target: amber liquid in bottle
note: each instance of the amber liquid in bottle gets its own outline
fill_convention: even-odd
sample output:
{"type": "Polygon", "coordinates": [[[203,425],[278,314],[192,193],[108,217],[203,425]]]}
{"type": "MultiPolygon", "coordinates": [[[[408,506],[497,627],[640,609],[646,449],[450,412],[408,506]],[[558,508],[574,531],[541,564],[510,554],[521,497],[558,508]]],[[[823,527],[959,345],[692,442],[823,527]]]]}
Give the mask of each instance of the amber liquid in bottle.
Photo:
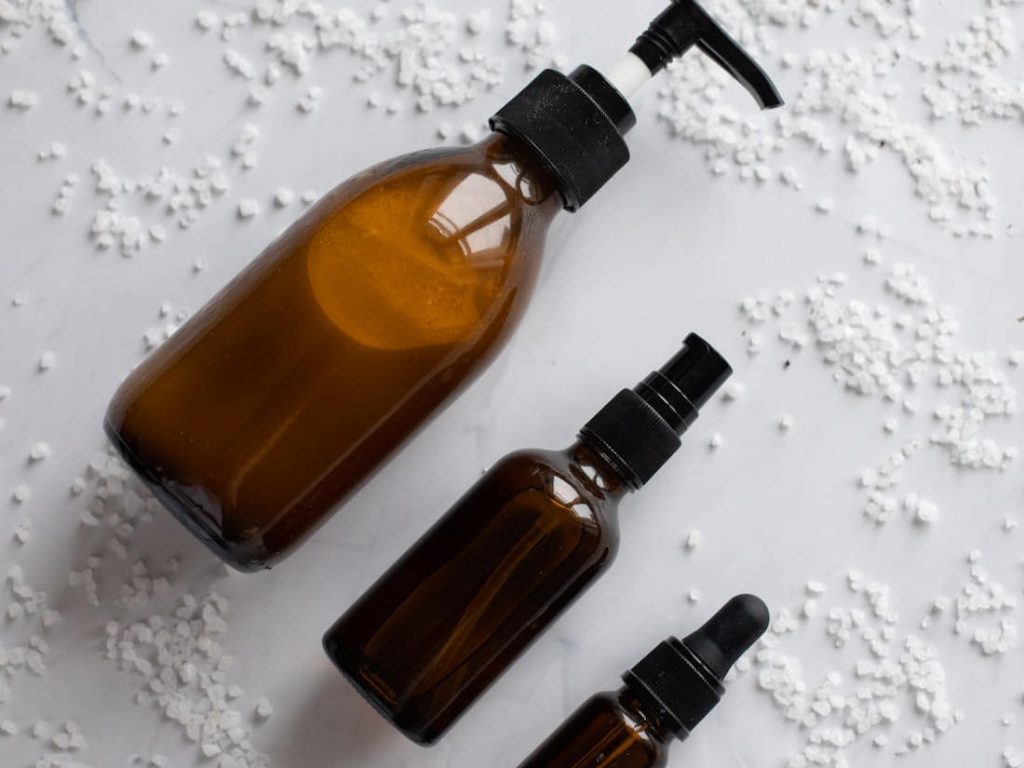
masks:
{"type": "Polygon", "coordinates": [[[494,357],[520,317],[535,281],[548,225],[562,205],[553,182],[513,140],[496,133],[467,149],[427,151],[379,165],[339,185],[133,372],[115,396],[106,418],[107,435],[174,514],[220,556],[241,571],[270,566],[305,538],[494,357]]]}
{"type": "Polygon", "coordinates": [[[529,451],[511,454],[496,465],[338,620],[323,640],[328,655],[364,696],[390,721],[417,743],[433,743],[576,597],[609,566],[618,546],[617,504],[630,488],[603,458],[581,441],[562,452],[529,451]]]}
{"type": "Polygon", "coordinates": [[[586,702],[553,734],[521,764],[518,768],[662,768],[667,762],[667,746],[674,736],[663,725],[648,715],[641,701],[624,687],[615,693],[604,693],[594,696],[586,702]]]}

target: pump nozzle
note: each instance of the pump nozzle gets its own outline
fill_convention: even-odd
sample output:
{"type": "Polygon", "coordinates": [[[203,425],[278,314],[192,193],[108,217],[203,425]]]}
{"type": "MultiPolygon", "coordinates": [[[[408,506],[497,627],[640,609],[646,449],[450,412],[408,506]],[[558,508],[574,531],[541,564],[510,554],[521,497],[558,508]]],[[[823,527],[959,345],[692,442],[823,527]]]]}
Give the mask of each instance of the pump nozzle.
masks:
{"type": "Polygon", "coordinates": [[[672,60],[683,55],[695,45],[748,90],[762,108],[771,109],[783,105],[782,98],[766,73],[696,0],[673,0],[672,5],[657,17],[631,48],[630,53],[639,59],[652,76],[660,71],[672,60]]]}
{"type": "Polygon", "coordinates": [[[559,187],[566,210],[576,211],[630,160],[624,136],[637,121],[627,99],[671,60],[682,55],[695,45],[747,88],[763,108],[780,107],[782,100],[768,76],[695,0],[675,0],[640,37],[616,67],[604,74],[584,64],[567,75],[550,69],[543,71],[490,119],[491,127],[520,143],[550,172],[559,187]]]}
{"type": "Polygon", "coordinates": [[[699,410],[731,375],[732,371],[727,362],[701,337],[691,332],[686,338],[681,349],[660,369],[652,372],[632,390],[622,390],[582,428],[580,437],[608,459],[634,487],[640,488],[656,473],[681,445],[680,437],[697,419],[699,410]]]}

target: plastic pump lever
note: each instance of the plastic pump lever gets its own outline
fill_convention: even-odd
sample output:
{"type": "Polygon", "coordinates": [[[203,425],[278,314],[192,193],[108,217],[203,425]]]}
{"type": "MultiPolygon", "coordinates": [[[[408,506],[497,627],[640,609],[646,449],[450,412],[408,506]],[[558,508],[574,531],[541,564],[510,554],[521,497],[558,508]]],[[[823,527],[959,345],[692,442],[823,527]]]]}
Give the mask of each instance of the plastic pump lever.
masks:
{"type": "Polygon", "coordinates": [[[656,74],[672,60],[683,55],[695,45],[747,89],[763,109],[772,109],[783,105],[782,97],[766,73],[696,0],[674,0],[672,5],[657,17],[629,51],[639,58],[652,74],[656,74]]]}

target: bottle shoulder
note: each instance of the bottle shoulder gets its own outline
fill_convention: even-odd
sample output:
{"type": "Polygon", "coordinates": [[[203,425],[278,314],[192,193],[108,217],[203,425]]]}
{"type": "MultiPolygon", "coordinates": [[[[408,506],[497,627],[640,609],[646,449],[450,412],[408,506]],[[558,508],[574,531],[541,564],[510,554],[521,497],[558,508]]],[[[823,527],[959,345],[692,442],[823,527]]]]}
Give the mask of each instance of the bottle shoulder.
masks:
{"type": "Polygon", "coordinates": [[[542,497],[551,513],[560,514],[581,524],[598,529],[603,537],[617,537],[618,525],[617,517],[618,495],[605,492],[567,450],[522,449],[506,455],[487,471],[484,481],[495,488],[497,493],[510,500],[528,492],[542,497]]]}
{"type": "Polygon", "coordinates": [[[550,199],[534,200],[531,196],[534,183],[512,156],[502,153],[495,142],[458,149],[428,150],[381,163],[341,184],[313,209],[291,240],[300,239],[299,248],[315,298],[333,324],[364,347],[391,351],[473,345],[477,340],[497,337],[519,317],[533,286],[553,210],[550,199]]]}
{"type": "Polygon", "coordinates": [[[350,177],[332,190],[328,197],[345,199],[355,194],[364,194],[393,189],[411,179],[420,180],[431,179],[435,184],[446,178],[460,180],[461,184],[448,189],[448,199],[456,199],[461,196],[474,197],[487,192],[488,199],[480,202],[493,202],[499,195],[522,210],[536,214],[538,218],[549,220],[561,207],[557,190],[545,174],[520,147],[499,134],[492,134],[478,143],[461,147],[435,147],[411,152],[377,163],[350,177]]]}
{"type": "Polygon", "coordinates": [[[660,768],[665,765],[667,758],[666,743],[659,733],[645,717],[627,704],[620,691],[606,691],[594,695],[581,706],[574,717],[579,735],[586,735],[588,740],[615,746],[611,754],[606,754],[607,760],[597,763],[602,768],[660,768]]]}

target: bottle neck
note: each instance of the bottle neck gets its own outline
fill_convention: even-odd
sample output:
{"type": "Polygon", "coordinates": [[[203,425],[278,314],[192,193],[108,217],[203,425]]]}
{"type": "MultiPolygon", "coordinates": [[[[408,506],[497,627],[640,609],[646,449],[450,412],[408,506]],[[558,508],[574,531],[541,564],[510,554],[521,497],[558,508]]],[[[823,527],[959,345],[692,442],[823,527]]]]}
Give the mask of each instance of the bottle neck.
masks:
{"type": "Polygon", "coordinates": [[[597,496],[617,501],[635,489],[604,455],[581,438],[574,443],[566,450],[581,482],[588,486],[589,490],[597,496]]]}
{"type": "Polygon", "coordinates": [[[553,175],[538,159],[533,151],[524,143],[513,137],[497,132],[493,132],[481,140],[476,146],[485,156],[497,174],[511,189],[514,195],[548,223],[563,209],[558,183],[553,175]]]}
{"type": "Polygon", "coordinates": [[[669,744],[675,735],[647,709],[642,700],[633,693],[628,687],[624,686],[616,694],[619,705],[637,724],[639,729],[655,740],[663,744],[669,744]]]}

